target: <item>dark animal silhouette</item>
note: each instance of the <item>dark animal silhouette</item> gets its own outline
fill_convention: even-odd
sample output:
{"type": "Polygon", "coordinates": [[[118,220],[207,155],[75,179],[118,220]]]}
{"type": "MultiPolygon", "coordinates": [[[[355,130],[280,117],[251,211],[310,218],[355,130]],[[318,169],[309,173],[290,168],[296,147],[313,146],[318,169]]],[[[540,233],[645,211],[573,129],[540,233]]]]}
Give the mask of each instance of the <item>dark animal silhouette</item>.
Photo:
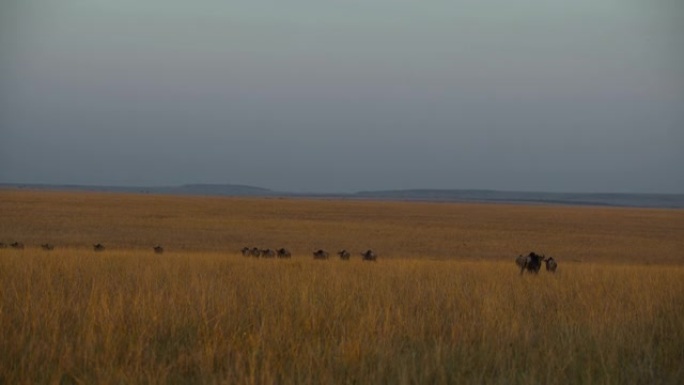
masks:
{"type": "Polygon", "coordinates": [[[313,252],[313,255],[314,259],[328,259],[329,255],[329,253],[321,249],[317,250],[318,251],[313,252]]]}
{"type": "Polygon", "coordinates": [[[291,252],[288,250],[284,248],[281,248],[277,250],[277,257],[280,258],[291,258],[291,252]]]}
{"type": "Polygon", "coordinates": [[[153,249],[156,254],[162,254],[164,252],[164,248],[159,245],[158,245],[153,248],[153,249]]]}
{"type": "Polygon", "coordinates": [[[103,251],[105,250],[105,246],[99,243],[94,245],[93,246],[94,251],[99,252],[103,251]]]}
{"type": "Polygon", "coordinates": [[[351,256],[350,252],[345,249],[342,250],[337,253],[340,256],[341,260],[349,260],[351,256]]]}
{"type": "Polygon", "coordinates": [[[264,258],[273,258],[276,256],[276,252],[274,250],[270,249],[263,249],[265,250],[261,250],[261,256],[264,258]]]}
{"type": "Polygon", "coordinates": [[[250,248],[246,247],[244,247],[241,251],[242,255],[247,257],[250,256],[251,252],[250,248]]]}
{"type": "Polygon", "coordinates": [[[370,249],[363,253],[361,253],[363,262],[364,261],[376,261],[377,259],[377,254],[371,250],[370,249]]]}
{"type": "Polygon", "coordinates": [[[548,258],[544,260],[544,261],[546,265],[546,269],[548,272],[555,273],[557,268],[557,262],[551,257],[548,258]]]}
{"type": "Polygon", "coordinates": [[[16,242],[11,243],[10,246],[11,247],[15,249],[24,249],[24,244],[19,242],[14,241],[16,242]]]}
{"type": "Polygon", "coordinates": [[[541,267],[542,262],[544,259],[544,255],[539,255],[531,251],[527,256],[524,257],[524,261],[522,261],[522,265],[517,261],[521,258],[519,256],[516,260],[516,264],[518,264],[521,268],[520,272],[521,276],[524,272],[526,270],[531,273],[537,274],[541,267]]]}
{"type": "Polygon", "coordinates": [[[260,257],[261,253],[261,251],[257,248],[255,247],[251,249],[250,253],[252,256],[257,258],[260,257]]]}
{"type": "Polygon", "coordinates": [[[41,246],[42,249],[47,251],[52,250],[54,249],[54,245],[47,243],[43,244],[41,246]]]}

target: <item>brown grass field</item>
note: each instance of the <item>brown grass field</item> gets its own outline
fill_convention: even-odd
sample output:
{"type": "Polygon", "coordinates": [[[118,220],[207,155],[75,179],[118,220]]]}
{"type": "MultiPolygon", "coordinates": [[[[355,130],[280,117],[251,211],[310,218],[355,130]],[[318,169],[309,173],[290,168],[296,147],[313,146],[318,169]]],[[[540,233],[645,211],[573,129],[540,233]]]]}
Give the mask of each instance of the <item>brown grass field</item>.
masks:
{"type": "Polygon", "coordinates": [[[23,242],[26,249],[0,248],[0,384],[473,384],[684,384],[684,210],[505,205],[191,197],[0,190],[0,243],[23,242]],[[554,257],[560,265],[557,274],[520,275],[513,258],[531,250],[554,257]],[[294,253],[291,260],[245,258],[238,251],[245,246],[288,248],[294,253]],[[354,252],[351,261],[314,261],[310,253],[319,247],[332,252],[345,248],[354,252]],[[379,254],[378,263],[362,262],[359,253],[370,247],[379,254]],[[161,255],[151,252],[157,243],[167,250],[161,255]],[[41,250],[41,243],[54,243],[54,251],[41,250]],[[102,242],[107,250],[97,253],[91,247],[102,242]]]}

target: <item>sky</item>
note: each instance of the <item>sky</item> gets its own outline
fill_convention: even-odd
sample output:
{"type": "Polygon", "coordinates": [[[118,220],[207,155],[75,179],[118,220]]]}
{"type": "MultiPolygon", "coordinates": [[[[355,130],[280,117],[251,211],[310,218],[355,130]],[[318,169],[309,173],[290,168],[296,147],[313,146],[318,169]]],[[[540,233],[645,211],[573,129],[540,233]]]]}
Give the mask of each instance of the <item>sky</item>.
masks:
{"type": "Polygon", "coordinates": [[[684,4],[677,0],[425,0],[213,0],[8,0],[0,4],[0,183],[28,183],[151,186],[171,186],[189,183],[222,183],[243,184],[293,192],[348,192],[383,189],[483,189],[564,192],[684,193],[684,4]]]}

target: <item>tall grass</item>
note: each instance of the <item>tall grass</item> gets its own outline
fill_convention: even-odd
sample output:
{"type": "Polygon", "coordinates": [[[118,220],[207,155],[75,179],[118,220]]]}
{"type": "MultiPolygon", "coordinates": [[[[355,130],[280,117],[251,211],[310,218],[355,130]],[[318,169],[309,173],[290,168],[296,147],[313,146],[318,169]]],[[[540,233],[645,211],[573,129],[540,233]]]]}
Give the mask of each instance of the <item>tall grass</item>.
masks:
{"type": "Polygon", "coordinates": [[[11,384],[48,383],[253,383],[257,384],[384,383],[470,383],[515,384],[620,383],[679,384],[684,380],[684,267],[567,264],[555,275],[543,272],[538,276],[519,276],[513,263],[441,261],[402,259],[375,263],[303,260],[263,260],[213,253],[169,253],[159,256],[146,251],[92,252],[67,250],[48,253],[36,249],[0,251],[0,382],[11,384]]]}

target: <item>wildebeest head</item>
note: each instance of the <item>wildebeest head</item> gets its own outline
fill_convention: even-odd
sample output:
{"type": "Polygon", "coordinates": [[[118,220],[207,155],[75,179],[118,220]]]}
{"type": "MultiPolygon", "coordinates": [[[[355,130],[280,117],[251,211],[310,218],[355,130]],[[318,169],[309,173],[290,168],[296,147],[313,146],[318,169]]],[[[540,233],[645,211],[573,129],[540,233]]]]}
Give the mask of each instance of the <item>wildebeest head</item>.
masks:
{"type": "Polygon", "coordinates": [[[105,250],[105,246],[99,243],[94,245],[93,246],[94,251],[103,251],[105,250]]]}
{"type": "Polygon", "coordinates": [[[281,248],[277,250],[277,254],[278,258],[291,258],[291,252],[288,250],[284,248],[281,248]]]}
{"type": "Polygon", "coordinates": [[[158,254],[162,254],[164,252],[164,248],[159,245],[158,245],[153,248],[154,252],[158,254]]]}
{"type": "Polygon", "coordinates": [[[376,253],[370,249],[365,252],[361,253],[363,262],[364,261],[376,261],[377,257],[376,253]]]}

